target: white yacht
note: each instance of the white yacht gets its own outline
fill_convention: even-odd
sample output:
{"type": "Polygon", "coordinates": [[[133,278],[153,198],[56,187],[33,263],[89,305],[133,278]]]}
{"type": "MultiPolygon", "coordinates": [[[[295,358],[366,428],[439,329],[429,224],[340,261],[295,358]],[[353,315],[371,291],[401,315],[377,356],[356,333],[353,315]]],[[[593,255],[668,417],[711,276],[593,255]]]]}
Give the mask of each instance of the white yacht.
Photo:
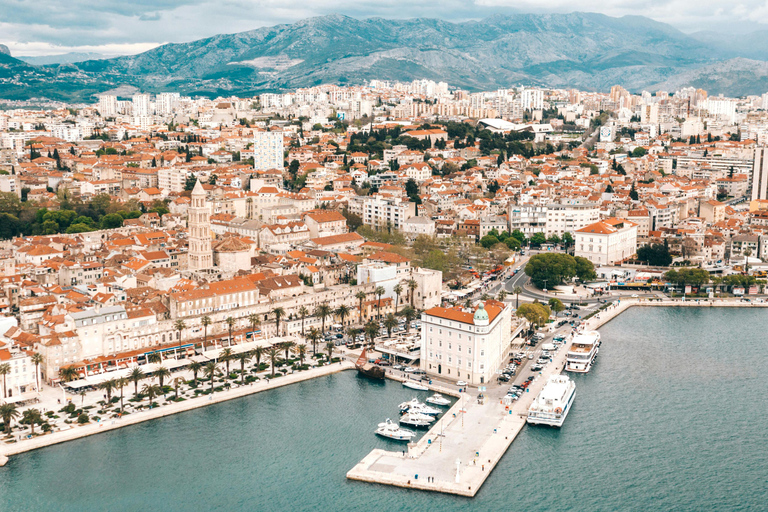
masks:
{"type": "Polygon", "coordinates": [[[600,334],[596,331],[586,331],[576,335],[566,356],[566,371],[584,373],[589,371],[599,350],[600,342],[600,334]]]}
{"type": "Polygon", "coordinates": [[[428,427],[434,419],[433,417],[417,413],[407,413],[400,417],[400,423],[414,427],[428,427]]]}
{"type": "Polygon", "coordinates": [[[436,393],[430,397],[426,399],[426,402],[434,405],[443,406],[451,406],[451,401],[438,393],[436,393]]]}
{"type": "Polygon", "coordinates": [[[402,386],[407,387],[416,390],[424,391],[428,391],[430,389],[429,388],[416,382],[410,381],[404,381],[402,386]]]}
{"type": "Polygon", "coordinates": [[[389,418],[384,422],[379,424],[377,430],[374,432],[378,435],[391,439],[401,441],[410,441],[416,434],[412,431],[405,429],[394,423],[389,418]]]}
{"type": "Polygon", "coordinates": [[[415,407],[420,407],[425,405],[424,403],[417,401],[419,400],[415,397],[410,400],[402,403],[398,406],[400,411],[403,412],[408,411],[410,408],[415,407]]]}
{"type": "Polygon", "coordinates": [[[575,383],[569,379],[566,375],[553,375],[549,379],[539,394],[531,405],[528,412],[527,422],[531,424],[540,424],[558,427],[562,426],[567,415],[570,410],[575,394],[575,383]]]}

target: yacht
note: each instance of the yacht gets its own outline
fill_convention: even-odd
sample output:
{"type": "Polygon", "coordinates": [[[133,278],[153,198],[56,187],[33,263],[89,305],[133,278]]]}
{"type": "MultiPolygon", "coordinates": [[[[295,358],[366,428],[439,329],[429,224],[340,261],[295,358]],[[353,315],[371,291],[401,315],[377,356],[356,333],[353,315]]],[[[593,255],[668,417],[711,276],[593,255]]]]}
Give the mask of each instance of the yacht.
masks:
{"type": "Polygon", "coordinates": [[[400,417],[400,423],[414,427],[428,427],[434,419],[430,416],[425,415],[416,413],[407,413],[400,417]]]}
{"type": "Polygon", "coordinates": [[[405,429],[394,423],[389,418],[384,422],[379,424],[377,430],[374,432],[378,435],[399,441],[410,441],[416,434],[412,431],[405,429]]]}
{"type": "Polygon", "coordinates": [[[443,412],[439,409],[428,406],[426,404],[419,402],[415,397],[412,400],[402,403],[398,406],[401,413],[410,412],[423,414],[431,416],[435,416],[443,412]]]}
{"type": "Polygon", "coordinates": [[[558,427],[562,426],[571,407],[575,394],[575,383],[569,379],[566,375],[553,375],[549,379],[539,394],[531,405],[528,412],[527,422],[531,424],[540,424],[558,427]]]}
{"type": "Polygon", "coordinates": [[[427,391],[430,389],[429,388],[416,382],[408,381],[404,381],[403,386],[411,389],[423,391],[427,391]]]}
{"type": "Polygon", "coordinates": [[[590,370],[599,350],[600,342],[600,334],[596,331],[586,331],[576,335],[566,356],[566,371],[584,373],[590,370]]]}
{"type": "Polygon", "coordinates": [[[443,406],[451,406],[451,401],[438,393],[435,393],[434,395],[426,399],[426,402],[434,405],[443,406]]]}

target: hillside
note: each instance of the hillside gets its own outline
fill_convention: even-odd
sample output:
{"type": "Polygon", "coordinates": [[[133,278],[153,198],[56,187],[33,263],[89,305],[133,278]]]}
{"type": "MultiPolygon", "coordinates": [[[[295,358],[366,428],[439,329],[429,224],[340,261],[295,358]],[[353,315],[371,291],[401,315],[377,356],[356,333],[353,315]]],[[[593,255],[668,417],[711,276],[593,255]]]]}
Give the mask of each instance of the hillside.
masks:
{"type": "MultiPolygon", "coordinates": [[[[0,71],[0,97],[44,96],[53,98],[93,100],[92,94],[128,84],[149,92],[172,90],[194,95],[250,94],[312,86],[322,83],[355,84],[376,78],[396,80],[433,79],[471,90],[489,90],[523,84],[605,90],[618,83],[634,91],[662,83],[678,83],[679,77],[694,76],[696,70],[718,63],[723,53],[664,24],[639,16],[616,18],[590,13],[496,16],[479,21],[452,23],[435,19],[390,20],[377,18],[361,20],[338,15],[320,17],[234,34],[220,35],[183,44],[167,44],[138,55],[34,68],[21,62],[0,71]]],[[[766,91],[765,77],[744,81],[729,80],[710,80],[709,92],[736,95],[766,91]]],[[[729,69],[743,69],[742,76],[753,68],[741,61],[733,61],[729,69]]]]}

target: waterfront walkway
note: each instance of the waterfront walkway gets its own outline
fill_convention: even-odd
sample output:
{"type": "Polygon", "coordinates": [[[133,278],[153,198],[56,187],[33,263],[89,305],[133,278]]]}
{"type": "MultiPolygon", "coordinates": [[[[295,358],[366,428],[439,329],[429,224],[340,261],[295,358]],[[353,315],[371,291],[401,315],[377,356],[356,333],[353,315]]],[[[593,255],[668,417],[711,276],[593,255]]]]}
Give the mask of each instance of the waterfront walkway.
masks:
{"type": "Polygon", "coordinates": [[[135,412],[117,419],[107,419],[97,423],[93,422],[82,426],[74,425],[65,430],[61,430],[27,439],[9,443],[4,442],[0,443],[0,466],[4,465],[8,456],[116,429],[146,421],[218,403],[256,393],[347,370],[354,369],[354,364],[348,361],[322,366],[276,378],[263,378],[256,382],[242,386],[234,384],[231,389],[217,392],[212,395],[204,395],[150,409],[135,412]]]}

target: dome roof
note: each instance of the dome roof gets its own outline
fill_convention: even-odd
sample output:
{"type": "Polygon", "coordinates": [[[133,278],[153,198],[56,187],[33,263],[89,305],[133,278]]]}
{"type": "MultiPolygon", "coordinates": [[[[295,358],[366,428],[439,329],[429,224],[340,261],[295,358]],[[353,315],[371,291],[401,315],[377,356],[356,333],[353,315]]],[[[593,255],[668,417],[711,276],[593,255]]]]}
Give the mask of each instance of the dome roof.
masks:
{"type": "Polygon", "coordinates": [[[489,317],[487,312],[486,312],[484,308],[484,304],[481,302],[478,307],[474,314],[473,318],[475,323],[479,321],[485,321],[485,322],[489,321],[489,317]]]}

